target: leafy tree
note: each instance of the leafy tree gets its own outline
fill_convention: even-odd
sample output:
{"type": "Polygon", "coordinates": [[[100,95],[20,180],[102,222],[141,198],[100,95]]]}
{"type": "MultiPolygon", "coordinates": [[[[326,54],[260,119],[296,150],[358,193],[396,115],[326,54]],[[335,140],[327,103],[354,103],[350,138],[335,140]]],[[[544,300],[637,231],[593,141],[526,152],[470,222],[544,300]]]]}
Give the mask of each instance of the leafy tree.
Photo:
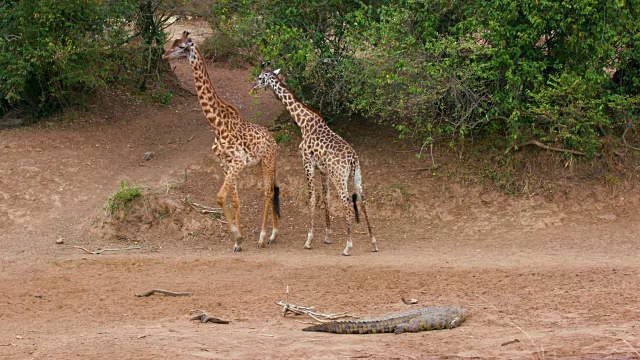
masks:
{"type": "Polygon", "coordinates": [[[473,132],[502,137],[508,149],[533,139],[594,155],[605,136],[625,134],[635,128],[633,120],[638,114],[637,104],[640,81],[639,18],[640,0],[521,1],[511,0],[487,1],[342,1],[299,1],[265,0],[260,2],[219,0],[212,5],[213,28],[229,37],[256,59],[267,59],[284,69],[288,83],[300,98],[329,116],[359,113],[373,120],[393,124],[403,133],[422,133],[428,142],[444,139],[455,141],[473,132]]]}
{"type": "Polygon", "coordinates": [[[149,0],[103,1],[99,0],[10,0],[0,2],[0,99],[0,115],[11,108],[15,108],[34,118],[48,115],[61,108],[72,104],[96,88],[115,83],[127,83],[137,80],[139,89],[146,90],[148,80],[164,63],[159,61],[165,38],[163,30],[168,18],[166,9],[174,1],[149,0]],[[139,35],[142,39],[142,46],[128,42],[139,35]]]}

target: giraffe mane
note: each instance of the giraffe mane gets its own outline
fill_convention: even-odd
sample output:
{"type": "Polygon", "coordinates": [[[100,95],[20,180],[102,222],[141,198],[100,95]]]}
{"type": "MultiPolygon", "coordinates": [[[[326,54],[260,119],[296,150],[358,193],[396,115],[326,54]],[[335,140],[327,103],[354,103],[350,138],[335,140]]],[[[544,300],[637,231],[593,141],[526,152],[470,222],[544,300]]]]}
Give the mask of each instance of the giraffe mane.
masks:
{"type": "MultiPolygon", "coordinates": [[[[218,98],[218,102],[220,105],[220,107],[223,107],[232,113],[231,116],[233,117],[232,120],[238,120],[242,118],[238,109],[233,105],[226,101],[221,97],[218,94],[214,87],[207,68],[204,63],[204,57],[201,52],[198,46],[194,42],[194,49],[197,53],[197,57],[203,62],[202,70],[201,70],[204,76],[209,79],[210,85],[213,88],[214,96],[218,98]]],[[[186,32],[188,36],[188,32],[184,31],[186,32]]]]}
{"type": "Polygon", "coordinates": [[[285,84],[284,80],[280,78],[281,74],[278,74],[273,71],[270,71],[274,76],[280,84],[280,86],[284,87],[291,95],[292,96],[294,101],[298,103],[305,109],[322,120],[322,122],[326,124],[326,122],[323,117],[322,115],[321,115],[316,111],[307,106],[306,104],[299,100],[293,91],[285,84]]]}

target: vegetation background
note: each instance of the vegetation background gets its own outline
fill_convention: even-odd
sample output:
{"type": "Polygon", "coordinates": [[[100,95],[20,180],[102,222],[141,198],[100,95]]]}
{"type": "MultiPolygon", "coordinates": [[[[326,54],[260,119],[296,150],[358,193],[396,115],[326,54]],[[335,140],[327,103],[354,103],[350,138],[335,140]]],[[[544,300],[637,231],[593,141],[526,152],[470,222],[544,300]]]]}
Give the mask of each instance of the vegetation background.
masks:
{"type": "Polygon", "coordinates": [[[330,121],[345,121],[354,116],[394,126],[402,137],[418,139],[423,149],[435,143],[445,143],[458,152],[470,143],[480,142],[505,155],[501,162],[508,165],[511,153],[523,146],[534,145],[561,152],[566,158],[578,157],[610,159],[636,149],[640,79],[640,0],[518,1],[433,1],[237,0],[196,1],[174,0],[39,0],[29,1],[7,0],[0,2],[0,115],[17,114],[32,121],[68,107],[81,105],[84,98],[100,87],[120,86],[164,104],[169,102],[176,87],[168,67],[160,58],[171,16],[190,14],[208,19],[215,34],[201,46],[207,55],[236,64],[258,65],[264,59],[281,68],[291,89],[305,102],[317,109],[330,121]]]}

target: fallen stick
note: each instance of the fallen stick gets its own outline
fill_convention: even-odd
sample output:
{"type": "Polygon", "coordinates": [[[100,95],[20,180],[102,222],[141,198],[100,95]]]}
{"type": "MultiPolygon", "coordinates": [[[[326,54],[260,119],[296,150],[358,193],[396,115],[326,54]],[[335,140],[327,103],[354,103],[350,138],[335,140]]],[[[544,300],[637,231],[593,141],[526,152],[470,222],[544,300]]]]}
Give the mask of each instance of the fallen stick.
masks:
{"type": "Polygon", "coordinates": [[[114,248],[102,249],[98,249],[94,251],[91,251],[83,247],[78,246],[74,246],[74,247],[82,250],[90,254],[96,255],[106,251],[124,251],[129,250],[140,249],[143,247],[141,246],[132,246],[125,248],[114,248]]]}
{"type": "Polygon", "coordinates": [[[203,323],[209,322],[223,324],[229,324],[230,322],[231,321],[222,320],[218,318],[212,316],[208,316],[206,311],[202,310],[192,310],[191,313],[196,312],[200,312],[202,313],[189,319],[192,320],[197,320],[203,323]]]}
{"type": "Polygon", "coordinates": [[[187,296],[193,294],[190,292],[177,292],[160,289],[151,289],[150,291],[134,295],[137,297],[147,297],[156,293],[160,293],[165,295],[166,296],[187,296]]]}
{"type": "Polygon", "coordinates": [[[283,316],[285,316],[290,312],[296,315],[307,315],[309,316],[318,322],[323,323],[330,322],[337,319],[348,317],[357,318],[357,316],[352,315],[345,312],[332,314],[325,314],[314,311],[314,307],[306,307],[288,303],[289,286],[287,286],[285,298],[285,302],[281,300],[274,303],[277,305],[283,307],[283,316]]]}
{"type": "Polygon", "coordinates": [[[214,208],[203,205],[186,199],[183,199],[183,203],[184,202],[192,207],[199,212],[204,214],[209,213],[216,213],[220,214],[224,212],[222,208],[214,208]]]}
{"type": "MultiPolygon", "coordinates": [[[[213,213],[218,214],[222,214],[224,209],[220,208],[214,208],[193,202],[187,199],[183,199],[183,202],[187,204],[202,214],[213,213]]],[[[227,222],[221,219],[217,218],[215,218],[221,228],[222,228],[223,224],[227,224],[227,222]]]]}

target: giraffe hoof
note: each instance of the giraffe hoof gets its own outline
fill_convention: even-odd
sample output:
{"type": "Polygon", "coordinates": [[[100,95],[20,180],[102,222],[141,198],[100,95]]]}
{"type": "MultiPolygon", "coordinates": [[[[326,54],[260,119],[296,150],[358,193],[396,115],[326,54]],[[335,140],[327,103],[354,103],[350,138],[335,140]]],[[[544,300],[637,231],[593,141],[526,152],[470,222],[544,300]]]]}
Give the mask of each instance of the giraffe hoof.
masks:
{"type": "Polygon", "coordinates": [[[378,252],[379,250],[377,246],[378,245],[374,245],[372,249],[372,252],[378,252]]]}
{"type": "Polygon", "coordinates": [[[310,245],[306,245],[305,244],[304,249],[310,250],[311,248],[311,246],[310,245]]]}
{"type": "Polygon", "coordinates": [[[326,244],[332,244],[332,241],[329,239],[325,239],[324,242],[326,244]]]}
{"type": "Polygon", "coordinates": [[[261,249],[265,247],[264,243],[260,243],[260,241],[257,245],[257,249],[261,249]]]}
{"type": "Polygon", "coordinates": [[[276,243],[276,239],[269,239],[267,242],[267,244],[271,245],[276,243]]]}
{"type": "Polygon", "coordinates": [[[240,252],[242,251],[241,247],[234,247],[233,252],[236,253],[240,252]]]}

